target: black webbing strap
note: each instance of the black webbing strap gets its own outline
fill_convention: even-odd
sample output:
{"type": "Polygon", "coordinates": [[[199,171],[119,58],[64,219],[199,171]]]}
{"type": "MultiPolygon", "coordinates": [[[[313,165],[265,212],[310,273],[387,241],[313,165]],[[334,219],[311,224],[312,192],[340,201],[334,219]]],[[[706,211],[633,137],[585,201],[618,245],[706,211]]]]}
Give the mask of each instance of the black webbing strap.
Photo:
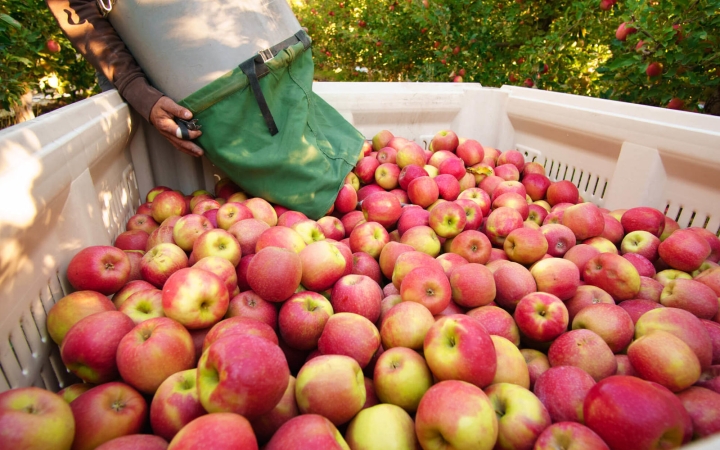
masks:
{"type": "Polygon", "coordinates": [[[245,61],[239,65],[240,68],[247,77],[252,90],[269,131],[272,136],[276,135],[279,131],[275,123],[274,119],[260,87],[259,80],[270,72],[265,62],[274,57],[281,51],[290,46],[298,42],[302,42],[306,51],[310,46],[311,42],[306,32],[302,30],[293,36],[272,47],[261,51],[256,56],[245,61]]]}

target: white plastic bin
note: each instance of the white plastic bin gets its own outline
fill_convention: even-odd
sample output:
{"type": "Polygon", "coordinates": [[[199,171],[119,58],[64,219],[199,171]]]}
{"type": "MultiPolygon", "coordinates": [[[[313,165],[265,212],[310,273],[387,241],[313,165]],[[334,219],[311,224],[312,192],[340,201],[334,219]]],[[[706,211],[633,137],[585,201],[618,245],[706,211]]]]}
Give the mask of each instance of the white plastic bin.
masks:
{"type": "MultiPolygon", "coordinates": [[[[426,145],[437,130],[448,129],[501,150],[516,148],[524,152],[527,158],[544,164],[551,180],[572,179],[585,199],[611,209],[645,205],[663,210],[683,226],[700,226],[720,234],[720,118],[518,87],[484,88],[475,84],[435,83],[315,83],[315,90],[369,138],[383,128],[426,145]]],[[[46,311],[70,290],[64,274],[69,260],[81,247],[111,243],[160,175],[149,170],[152,148],[148,148],[143,120],[133,115],[114,90],[72,105],[0,132],[0,363],[0,392],[15,387],[32,385],[58,390],[72,381],[45,327],[46,311]]],[[[196,188],[212,188],[218,173],[205,161],[196,188]]],[[[720,448],[720,437],[694,445],[698,448],[720,448]]],[[[175,166],[168,161],[167,171],[175,166]]]]}

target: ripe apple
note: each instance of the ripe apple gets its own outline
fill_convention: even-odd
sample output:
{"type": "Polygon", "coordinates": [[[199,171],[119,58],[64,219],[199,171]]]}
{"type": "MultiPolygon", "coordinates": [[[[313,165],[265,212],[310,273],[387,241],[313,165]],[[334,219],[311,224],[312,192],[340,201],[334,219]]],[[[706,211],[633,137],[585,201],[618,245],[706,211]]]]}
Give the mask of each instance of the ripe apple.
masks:
{"type": "Polygon", "coordinates": [[[449,279],[452,295],[452,300],[460,306],[468,308],[474,308],[487,305],[495,299],[496,294],[495,281],[492,272],[483,265],[475,263],[466,263],[455,268],[450,274],[449,279]]]}
{"type": "Polygon", "coordinates": [[[704,261],[710,256],[712,250],[708,242],[694,231],[690,230],[677,230],[671,234],[659,245],[658,250],[659,256],[672,268],[690,273],[699,268],[704,261]]]}
{"type": "Polygon", "coordinates": [[[598,303],[588,305],[576,313],[572,321],[572,329],[587,329],[596,333],[606,342],[613,353],[618,353],[622,351],[629,345],[633,338],[634,334],[634,323],[630,315],[622,308],[614,304],[598,303]]]}
{"type": "Polygon", "coordinates": [[[225,230],[216,228],[209,230],[197,237],[193,245],[192,251],[198,261],[206,256],[218,256],[226,259],[231,262],[233,266],[237,266],[242,255],[240,244],[233,234],[225,230]]]}
{"type": "MultiPolygon", "coordinates": [[[[534,450],[553,450],[559,448],[563,448],[567,450],[610,450],[606,443],[593,431],[589,428],[579,423],[573,422],[559,422],[551,425],[542,432],[536,441],[534,450]]],[[[605,2],[615,0],[602,0],[601,5],[605,2]]]]}
{"type": "Polygon", "coordinates": [[[319,414],[304,414],[292,418],[286,422],[275,432],[265,448],[265,450],[293,450],[299,448],[336,449],[347,449],[349,448],[342,435],[331,421],[319,414]]]}
{"type": "Polygon", "coordinates": [[[306,289],[318,292],[328,289],[339,279],[345,274],[347,263],[339,249],[334,245],[326,240],[315,242],[309,245],[300,252],[300,257],[302,270],[301,283],[306,289]]]}
{"type": "Polygon", "coordinates": [[[514,318],[522,334],[536,341],[543,342],[549,342],[561,335],[567,329],[568,323],[568,314],[567,309],[560,299],[554,295],[548,293],[536,292],[524,296],[517,304],[514,314],[514,318]]]}
{"type": "Polygon", "coordinates": [[[679,338],[667,332],[660,330],[655,330],[635,340],[628,349],[629,360],[635,370],[646,380],[658,383],[674,392],[679,392],[689,387],[699,380],[701,372],[700,362],[691,348],[679,338]]]}
{"type": "Polygon", "coordinates": [[[187,268],[176,272],[168,278],[163,288],[162,301],[166,316],[179,322],[189,329],[197,329],[208,328],[220,320],[228,310],[229,296],[227,289],[221,279],[213,273],[201,269],[187,268]]]}
{"type": "Polygon", "coordinates": [[[109,246],[90,246],[82,249],[72,257],[67,269],[67,279],[75,290],[92,290],[107,295],[114,294],[127,283],[130,273],[130,263],[126,254],[120,248],[109,246]]]}
{"type": "Polygon", "coordinates": [[[490,242],[497,247],[502,247],[506,237],[514,229],[522,228],[523,224],[523,219],[520,213],[515,209],[508,207],[500,207],[493,210],[487,217],[485,225],[485,233],[490,242]]]}
{"type": "Polygon", "coordinates": [[[214,342],[224,337],[232,335],[250,335],[263,338],[272,343],[278,346],[279,342],[276,332],[270,326],[263,322],[248,318],[240,317],[235,317],[222,320],[213,326],[205,335],[202,346],[202,353],[214,342]]]}
{"type": "Polygon", "coordinates": [[[349,235],[351,252],[357,252],[362,251],[377,259],[380,255],[383,248],[390,240],[388,232],[382,224],[374,221],[367,221],[356,226],[349,235]]]}
{"type": "Polygon", "coordinates": [[[186,425],[196,418],[206,413],[199,400],[196,382],[197,374],[197,369],[193,368],[178,372],[166,378],[157,389],[153,397],[150,409],[150,422],[153,433],[169,441],[186,425]]]}
{"type": "Polygon", "coordinates": [[[544,174],[531,173],[522,177],[522,184],[525,188],[527,193],[534,202],[545,198],[547,191],[552,183],[544,174]]]}
{"type": "Polygon", "coordinates": [[[470,263],[484,264],[489,261],[492,246],[490,241],[484,233],[474,230],[465,230],[450,240],[446,241],[447,249],[448,252],[457,254],[463,257],[470,263]]]}
{"type": "Polygon", "coordinates": [[[157,194],[152,200],[151,210],[153,219],[158,223],[162,223],[167,218],[174,215],[177,216],[185,216],[189,211],[189,206],[186,202],[184,196],[180,193],[173,191],[164,191],[157,194]]]}
{"type": "Polygon", "coordinates": [[[511,314],[498,306],[490,305],[475,308],[467,312],[467,315],[472,317],[479,321],[485,328],[491,336],[495,335],[504,337],[516,346],[520,346],[520,337],[519,330],[511,314]]]}
{"type": "Polygon", "coordinates": [[[328,239],[340,240],[344,238],[346,234],[345,229],[341,221],[337,217],[331,216],[324,216],[317,220],[317,223],[320,227],[322,231],[324,236],[328,239]]]}
{"type": "Polygon", "coordinates": [[[581,368],[591,376],[596,382],[615,374],[617,367],[617,362],[611,350],[602,338],[592,331],[584,329],[577,329],[562,334],[552,343],[548,352],[548,357],[552,367],[569,365],[581,368]]]}
{"type": "Polygon", "coordinates": [[[346,275],[337,281],[332,289],[331,300],[332,306],[335,313],[348,312],[358,314],[366,318],[371,322],[376,323],[380,313],[380,304],[383,297],[382,290],[377,282],[366,276],[360,275],[346,275]]]}
{"type": "Polygon", "coordinates": [[[272,302],[281,302],[289,298],[297,289],[300,284],[303,271],[300,255],[293,251],[278,247],[266,247],[259,251],[249,263],[247,271],[247,281],[253,291],[264,300],[272,302]]]}
{"type": "Polygon", "coordinates": [[[243,203],[252,213],[254,218],[262,221],[272,227],[277,225],[277,213],[270,203],[259,197],[246,199],[243,203]]]}
{"type": "Polygon", "coordinates": [[[583,369],[573,366],[558,366],[550,368],[537,378],[533,391],[547,408],[553,422],[574,422],[583,423],[583,404],[588,392],[597,382],[583,369]]]}
{"type": "MultiPolygon", "coordinates": [[[[411,228],[404,233],[401,237],[400,242],[411,246],[416,250],[427,254],[434,258],[440,254],[442,247],[442,245],[438,236],[432,228],[428,226],[419,225],[411,228]]],[[[464,211],[462,215],[464,218],[464,211]]]]}
{"type": "Polygon", "coordinates": [[[390,450],[411,449],[418,446],[414,423],[410,415],[398,406],[390,404],[378,404],[359,412],[348,426],[345,436],[350,448],[382,448],[390,450]],[[388,436],[393,436],[389,441],[388,436]]]}
{"type": "Polygon", "coordinates": [[[77,291],[67,295],[54,304],[48,313],[46,324],[48,332],[55,343],[60,345],[68,331],[80,320],[90,315],[97,313],[116,310],[115,306],[106,296],[94,291],[85,290],[83,291],[77,291]]]}
{"type": "Polygon", "coordinates": [[[269,224],[257,219],[253,218],[239,221],[231,226],[227,231],[233,235],[236,238],[240,245],[242,255],[246,255],[255,253],[256,245],[260,235],[266,230],[270,228],[269,224]]]}
{"type": "Polygon", "coordinates": [[[134,324],[137,325],[147,320],[165,316],[162,306],[162,291],[154,288],[153,289],[143,290],[135,293],[128,298],[118,309],[132,319],[134,324]]]}
{"type": "Polygon", "coordinates": [[[318,348],[323,355],[344,355],[355,359],[361,368],[365,368],[376,353],[381,342],[380,334],[376,326],[365,317],[352,313],[334,313],[326,322],[318,341],[318,348]]]}
{"type": "Polygon", "coordinates": [[[497,260],[497,262],[489,263],[488,267],[493,273],[496,289],[496,293],[495,302],[501,307],[510,311],[514,311],[519,301],[527,295],[537,291],[537,285],[532,275],[529,270],[520,264],[509,261],[497,260]]]}
{"type": "Polygon", "coordinates": [[[452,294],[452,288],[448,279],[443,270],[437,270],[435,267],[425,266],[415,268],[406,274],[403,279],[400,288],[400,294],[403,301],[411,301],[419,303],[424,306],[434,315],[439,313],[445,309],[451,300],[452,294]]]}
{"type": "Polygon", "coordinates": [[[544,292],[549,293],[564,301],[572,298],[575,294],[580,283],[580,273],[576,265],[570,261],[562,258],[549,258],[540,260],[531,267],[530,272],[536,282],[538,292],[544,292]]]}
{"type": "Polygon", "coordinates": [[[498,416],[498,436],[495,448],[508,449],[532,448],[539,435],[552,423],[551,418],[546,408],[534,393],[523,387],[508,383],[499,383],[488,387],[485,391],[498,416]]]}
{"type": "Polygon", "coordinates": [[[422,176],[427,176],[429,175],[425,169],[420,165],[416,165],[412,164],[404,167],[401,171],[398,177],[398,181],[400,188],[407,191],[410,182],[416,178],[422,176]]]}
{"type": "Polygon", "coordinates": [[[143,256],[140,267],[143,279],[158,288],[162,288],[170,276],[180,270],[188,267],[188,258],[184,251],[175,244],[167,243],[163,243],[157,245],[152,248],[143,256]]]}
{"type": "Polygon", "coordinates": [[[564,212],[562,219],[562,224],[566,226],[572,230],[577,240],[583,240],[602,235],[605,225],[605,221],[602,213],[598,207],[592,203],[587,202],[574,205],[567,208],[564,212]]]}
{"type": "Polygon", "coordinates": [[[293,418],[298,416],[299,412],[295,398],[296,379],[292,376],[290,376],[288,385],[282,398],[278,404],[271,411],[256,418],[251,422],[253,430],[259,443],[263,444],[267,443],[279,428],[285,423],[293,418]]]}
{"type": "Polygon", "coordinates": [[[14,388],[0,393],[0,434],[3,448],[12,449],[56,449],[69,450],[72,445],[76,427],[71,408],[61,396],[47,390],[36,387],[14,388]]]}
{"type": "Polygon", "coordinates": [[[552,183],[547,189],[546,196],[548,203],[552,206],[562,203],[569,203],[574,204],[578,202],[579,192],[576,186],[571,181],[565,180],[560,180],[552,183]]]}
{"type": "Polygon", "coordinates": [[[616,300],[625,300],[635,298],[640,289],[640,276],[636,268],[628,261],[621,256],[610,253],[602,253],[586,262],[583,274],[583,280],[587,283],[599,287],[607,292],[616,300]]]}
{"type": "Polygon", "coordinates": [[[497,364],[495,374],[491,384],[494,385],[507,383],[519,386],[525,389],[529,389],[530,385],[529,371],[525,360],[517,346],[507,339],[501,336],[491,335],[491,339],[495,348],[497,364]]]}
{"type": "Polygon", "coordinates": [[[485,153],[482,145],[476,140],[464,138],[459,138],[457,147],[455,151],[456,155],[463,160],[466,166],[471,166],[482,162],[485,153]]]}
{"type": "Polygon", "coordinates": [[[663,306],[678,308],[691,312],[700,319],[711,319],[717,315],[719,306],[718,297],[716,293],[711,288],[696,280],[676,279],[668,282],[661,293],[660,302],[663,306]]]}
{"type": "Polygon", "coordinates": [[[431,141],[429,147],[431,151],[436,152],[441,150],[445,150],[455,152],[459,144],[459,139],[456,133],[451,130],[442,130],[437,132],[431,141]]]}
{"type": "Polygon", "coordinates": [[[423,397],[419,405],[415,420],[415,427],[418,441],[423,448],[429,450],[443,449],[449,445],[453,448],[464,448],[482,450],[489,450],[494,448],[498,435],[498,421],[493,404],[485,393],[478,387],[466,382],[454,380],[448,380],[440,382],[429,389],[423,397]]]}
{"type": "Polygon", "coordinates": [[[120,382],[108,382],[95,387],[89,390],[70,404],[75,421],[75,435],[72,449],[88,450],[96,448],[102,444],[118,437],[140,433],[147,416],[147,404],[142,395],[128,385],[120,382]]]}
{"type": "Polygon", "coordinates": [[[249,421],[241,415],[227,412],[221,412],[201,416],[194,419],[181,429],[170,442],[168,449],[179,450],[190,450],[209,446],[214,449],[220,450],[238,448],[253,450],[258,450],[257,439],[249,421]]]}
{"type": "Polygon", "coordinates": [[[424,352],[427,363],[435,377],[439,380],[457,380],[466,381],[479,387],[483,388],[491,383],[495,375],[497,360],[492,340],[483,326],[473,318],[463,315],[450,315],[438,319],[425,336],[424,352]],[[475,364],[474,361],[483,361],[483,364],[475,364]]]}
{"type": "Polygon", "coordinates": [[[408,185],[407,191],[409,198],[412,203],[420,206],[426,208],[436,201],[439,197],[439,189],[437,184],[434,179],[428,176],[419,176],[411,181],[408,185]]]}
{"type": "Polygon", "coordinates": [[[383,347],[387,350],[396,347],[404,347],[420,351],[423,347],[423,342],[428,331],[434,322],[433,316],[428,309],[419,303],[411,302],[402,302],[391,307],[383,316],[381,324],[380,331],[383,347]]]}
{"type": "Polygon", "coordinates": [[[467,220],[464,208],[460,205],[454,202],[449,201],[440,204],[433,208],[429,216],[429,225],[438,236],[446,238],[453,238],[462,232],[465,228],[467,220]]]}
{"type": "MultiPolygon", "coordinates": [[[[494,170],[495,177],[499,177],[499,183],[495,185],[495,187],[504,181],[519,181],[520,175],[519,171],[515,165],[510,163],[506,163],[502,164],[498,163],[494,170]]],[[[488,192],[489,194],[493,194],[494,188],[491,187],[488,192]]]]}
{"type": "Polygon", "coordinates": [[[425,253],[413,250],[409,252],[404,252],[397,257],[393,270],[392,279],[392,284],[398,289],[398,293],[400,293],[400,289],[405,276],[412,270],[418,267],[430,267],[444,273],[442,266],[437,260],[425,253]]]}
{"type": "Polygon", "coordinates": [[[663,65],[660,63],[656,61],[652,62],[650,62],[646,68],[646,73],[648,77],[653,78],[662,75],[663,69],[663,65]]]}
{"type": "Polygon", "coordinates": [[[720,394],[705,388],[695,386],[677,394],[684,407],[688,412],[692,420],[693,436],[697,438],[704,438],[720,432],[720,394]]]}
{"type": "Polygon", "coordinates": [[[382,273],[380,267],[379,262],[367,253],[360,251],[352,254],[352,266],[351,273],[357,275],[363,275],[368,277],[379,285],[382,281],[382,273]]]}
{"type": "Polygon", "coordinates": [[[618,28],[615,35],[617,39],[621,41],[625,41],[628,35],[638,32],[636,28],[630,26],[629,27],[630,23],[624,21],[618,28]]]}
{"type": "Polygon", "coordinates": [[[379,356],[374,371],[374,387],[380,401],[398,406],[411,414],[415,413],[421,399],[433,383],[433,376],[424,359],[417,352],[405,347],[395,347],[384,352],[379,356]]]}

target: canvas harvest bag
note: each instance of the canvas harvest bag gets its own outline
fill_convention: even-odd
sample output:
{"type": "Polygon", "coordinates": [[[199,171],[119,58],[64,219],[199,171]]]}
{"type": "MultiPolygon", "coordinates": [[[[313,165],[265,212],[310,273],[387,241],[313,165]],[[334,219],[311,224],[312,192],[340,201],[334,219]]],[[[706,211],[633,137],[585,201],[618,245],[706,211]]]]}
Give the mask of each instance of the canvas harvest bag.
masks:
{"type": "Polygon", "coordinates": [[[178,103],[191,110],[202,127],[203,134],[196,141],[204,150],[210,161],[221,169],[247,193],[300,212],[314,219],[322,217],[333,204],[346,176],[358,160],[364,137],[334,109],[312,91],[314,67],[311,51],[300,41],[282,50],[274,57],[266,62],[268,73],[259,80],[259,86],[277,128],[277,134],[271,134],[248,78],[240,67],[226,74],[185,98],[178,103]]]}

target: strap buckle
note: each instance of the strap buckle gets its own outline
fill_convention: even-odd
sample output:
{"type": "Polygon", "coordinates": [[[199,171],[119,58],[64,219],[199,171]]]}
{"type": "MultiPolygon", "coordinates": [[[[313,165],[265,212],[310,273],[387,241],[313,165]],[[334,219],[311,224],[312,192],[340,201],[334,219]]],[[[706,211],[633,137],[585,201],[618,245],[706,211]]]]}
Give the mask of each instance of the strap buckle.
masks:
{"type": "Polygon", "coordinates": [[[111,12],[116,1],[117,0],[96,0],[98,7],[99,10],[103,18],[108,16],[111,12]]]}
{"type": "Polygon", "coordinates": [[[264,63],[265,63],[274,58],[274,56],[270,48],[266,48],[266,49],[261,50],[257,53],[262,59],[264,63]]]}

